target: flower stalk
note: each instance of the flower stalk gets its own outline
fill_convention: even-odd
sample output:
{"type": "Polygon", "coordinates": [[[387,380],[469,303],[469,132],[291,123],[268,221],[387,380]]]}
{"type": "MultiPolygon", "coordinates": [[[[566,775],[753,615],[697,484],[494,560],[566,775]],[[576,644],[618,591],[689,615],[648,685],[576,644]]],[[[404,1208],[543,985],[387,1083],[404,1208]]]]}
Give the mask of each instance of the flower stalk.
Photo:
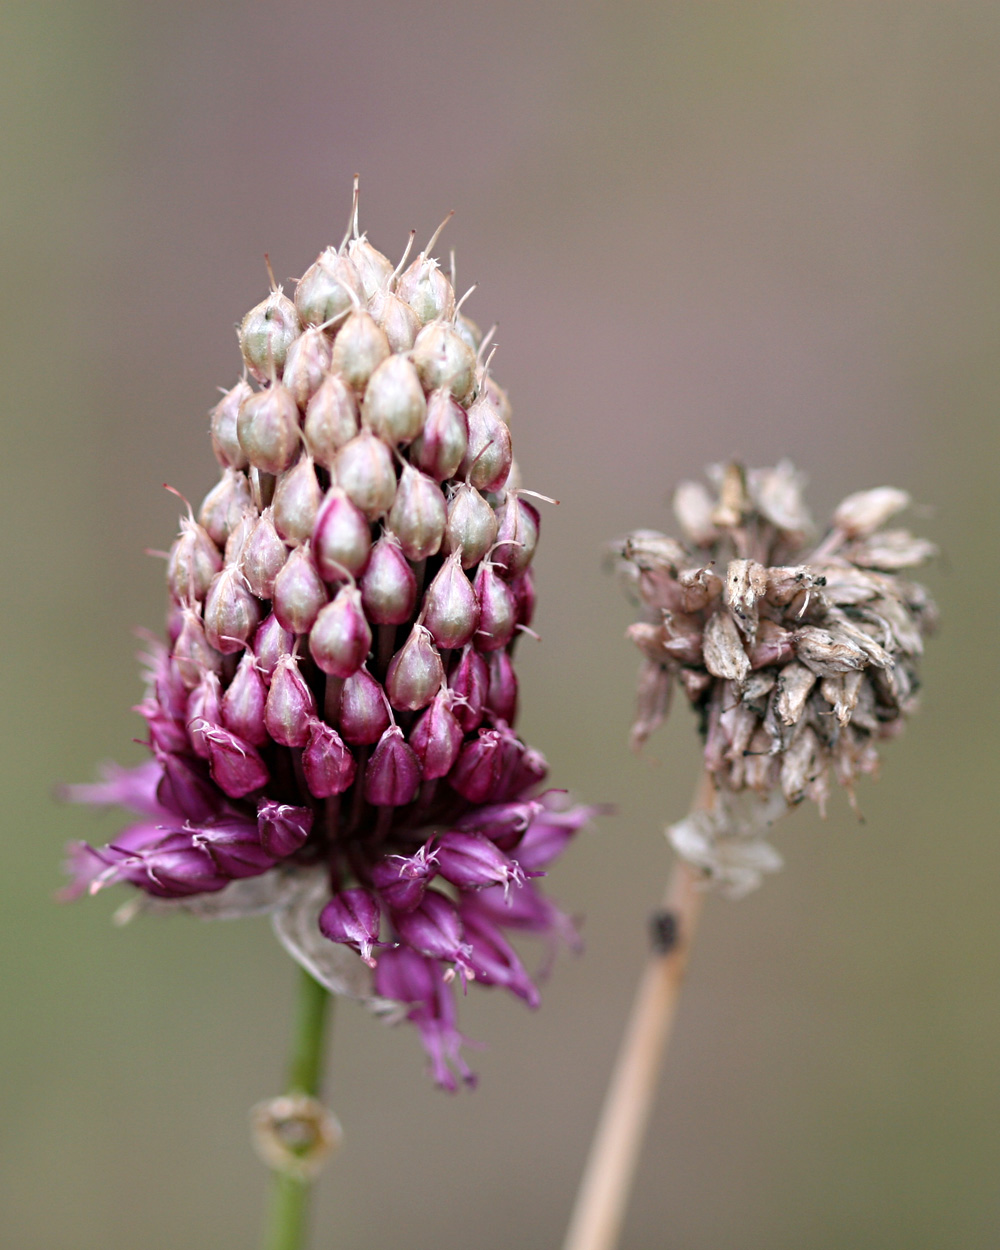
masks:
{"type": "MultiPolygon", "coordinates": [[[[678,857],[669,879],[655,928],[654,943],[639,982],[584,1171],[563,1250],[612,1250],[617,1245],[663,1062],[673,1029],[679,996],[704,898],[703,873],[678,857]]],[[[691,811],[712,811],[716,790],[709,773],[703,774],[691,811]]]]}

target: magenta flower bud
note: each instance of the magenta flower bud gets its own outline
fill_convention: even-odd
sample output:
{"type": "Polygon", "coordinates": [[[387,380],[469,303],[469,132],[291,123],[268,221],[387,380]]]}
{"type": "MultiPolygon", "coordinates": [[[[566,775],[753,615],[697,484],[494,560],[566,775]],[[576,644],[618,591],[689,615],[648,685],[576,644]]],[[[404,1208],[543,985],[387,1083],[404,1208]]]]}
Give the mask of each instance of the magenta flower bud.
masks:
{"type": "Polygon", "coordinates": [[[544,809],[543,804],[537,801],[505,803],[479,807],[456,821],[456,828],[462,831],[474,831],[482,834],[502,850],[509,853],[519,846],[532,823],[544,809]]]}
{"type": "Polygon", "coordinates": [[[304,747],[308,739],[310,723],[316,713],[316,704],[312,693],[299,671],[297,658],[292,654],[280,658],[272,675],[265,706],[264,721],[269,735],[275,742],[288,747],[304,747]]]}
{"type": "Polygon", "coordinates": [[[345,680],[340,697],[338,725],[344,740],[353,745],[370,745],[377,742],[389,725],[390,719],[382,686],[361,666],[345,680]]]}
{"type": "Polygon", "coordinates": [[[402,732],[396,725],[390,725],[383,734],[374,750],[366,768],[364,780],[364,796],[367,802],[380,807],[402,807],[412,802],[418,791],[420,780],[420,766],[414,753],[404,740],[402,732]]]}
{"type": "Polygon", "coordinates": [[[189,727],[187,736],[192,750],[202,759],[209,759],[210,753],[209,746],[202,732],[192,732],[190,728],[192,722],[201,722],[208,726],[222,724],[222,700],[221,685],[218,677],[215,673],[205,672],[187,698],[186,723],[189,727]]]}
{"type": "Polygon", "coordinates": [[[290,345],[298,337],[301,328],[295,307],[281,292],[280,288],[271,292],[268,297],[246,314],[238,332],[240,347],[249,370],[259,382],[265,383],[274,371],[282,371],[290,345]]]}
{"type": "Polygon", "coordinates": [[[396,474],[392,454],[388,446],[367,428],[363,428],[360,433],[337,452],[332,473],[337,483],[356,507],[372,522],[390,510],[396,493],[396,474]]]}
{"type": "Polygon", "coordinates": [[[458,666],[449,679],[449,686],[455,697],[452,706],[453,712],[464,732],[470,732],[479,726],[482,720],[488,688],[488,670],[485,660],[470,645],[463,650],[458,666]]]}
{"type": "Polygon", "coordinates": [[[184,830],[165,830],[161,827],[132,826],[105,850],[110,867],[90,884],[92,891],[118,880],[128,880],[155,897],[174,898],[221,889],[230,879],[216,867],[204,848],[194,845],[192,833],[184,830]]]}
{"type": "Polygon", "coordinates": [[[270,600],[273,595],[275,578],[285,564],[289,553],[274,524],[272,508],[268,508],[262,513],[243,544],[239,564],[247,585],[254,595],[263,600],[270,600]]]}
{"type": "Polygon", "coordinates": [[[193,690],[205,672],[221,673],[222,655],[209,644],[199,614],[193,608],[185,607],[183,611],[182,627],[174,646],[174,657],[178,674],[185,687],[193,690]]]}
{"type": "Polygon", "coordinates": [[[373,948],[378,942],[381,914],[379,902],[375,895],[363,888],[352,888],[336,892],[320,913],[318,922],[321,933],[331,941],[348,944],[358,950],[364,962],[373,968],[376,962],[372,955],[373,948]]]}
{"type": "Polygon", "coordinates": [[[272,595],[272,605],[274,616],[282,628],[294,634],[305,634],[311,629],[321,609],[327,601],[327,590],[319,575],[309,542],[293,550],[275,578],[272,595]]]}
{"type": "Polygon", "coordinates": [[[282,383],[289,390],[300,409],[304,410],[312,396],[319,387],[330,365],[331,351],[330,341],[322,330],[313,327],[306,330],[290,345],[282,374],[282,383]]]}
{"type": "Polygon", "coordinates": [[[508,584],[515,601],[516,609],[516,621],[517,625],[529,626],[534,616],[535,604],[535,597],[534,584],[532,572],[528,569],[508,584]]]}
{"type": "Polygon", "coordinates": [[[441,545],[447,517],[446,501],[438,485],[426,475],[404,463],[402,473],[388,518],[389,527],[398,539],[403,552],[409,560],[420,561],[436,553],[441,545]]]}
{"type": "Polygon", "coordinates": [[[391,355],[377,367],[369,380],[361,407],[361,421],[378,437],[394,447],[411,443],[422,430],[427,410],[423,389],[415,367],[404,355],[391,355]]]}
{"type": "Polygon", "coordinates": [[[222,727],[198,725],[208,741],[210,753],[210,767],[212,778],[225,794],[232,798],[240,798],[266,785],[269,779],[268,769],[254,747],[222,727]]]}
{"type": "Polygon", "coordinates": [[[323,496],[316,477],[313,459],[308,454],[302,457],[277,480],[273,500],[274,525],[279,535],[290,543],[301,543],[310,538],[323,496]]]}
{"type": "MultiPolygon", "coordinates": [[[[267,689],[257,668],[255,656],[249,650],[243,656],[232,680],[226,691],[221,704],[221,723],[234,734],[257,747],[265,745],[269,739],[265,723],[265,706],[267,698],[267,689]]],[[[200,715],[211,722],[212,718],[206,710],[191,715],[200,715]]],[[[213,723],[220,723],[218,716],[213,723]]],[[[208,757],[207,748],[204,754],[208,757]]]]}
{"type": "Polygon", "coordinates": [[[308,742],[302,757],[303,767],[310,793],[317,798],[324,798],[339,794],[348,789],[354,781],[356,770],[356,762],[352,754],[332,727],[317,719],[310,722],[308,742]]]}
{"type": "Polygon", "coordinates": [[[440,875],[461,890],[481,889],[487,886],[500,884],[509,889],[511,883],[519,886],[524,883],[524,872],[488,839],[479,833],[450,831],[438,836],[434,848],[440,875]]]}
{"type": "Polygon", "coordinates": [[[265,620],[258,629],[254,637],[253,646],[258,671],[263,679],[268,684],[280,657],[289,654],[294,644],[294,632],[285,629],[272,612],[265,620]]]}
{"type": "Polygon", "coordinates": [[[313,540],[316,561],[322,577],[329,582],[344,580],[345,573],[355,576],[361,573],[367,562],[371,547],[371,537],[368,523],[364,515],[351,501],[340,487],[334,486],[328,491],[317,517],[313,540]]]}
{"type": "Polygon", "coordinates": [[[223,468],[245,469],[249,463],[239,443],[237,433],[237,420],[239,408],[244,399],[253,392],[244,377],[233,388],[226,392],[210,413],[212,446],[217,459],[223,468]]]}
{"type": "Polygon", "coordinates": [[[466,483],[460,483],[455,489],[448,504],[443,549],[447,552],[461,551],[463,568],[467,569],[480,562],[496,541],[498,522],[494,510],[478,491],[466,483]]]}
{"type": "Polygon", "coordinates": [[[397,710],[415,711],[427,706],[444,681],[443,663],[427,629],[416,622],[404,646],[395,654],[389,666],[386,677],[386,689],[391,706],[397,710]]]}
{"type": "Polygon", "coordinates": [[[510,734],[505,743],[509,755],[513,756],[513,767],[509,772],[509,794],[516,796],[544,781],[548,773],[548,765],[542,753],[532,748],[525,748],[510,734]],[[515,753],[514,746],[515,742],[518,748],[515,753]]]}
{"type": "Polygon", "coordinates": [[[227,567],[217,574],[207,592],[204,609],[205,636],[212,647],[223,654],[232,654],[242,649],[257,628],[262,616],[260,603],[250,592],[242,575],[236,567],[227,567]]]}
{"type": "Polygon", "coordinates": [[[518,682],[511,658],[507,650],[498,650],[489,653],[488,661],[489,681],[485,707],[498,719],[513,725],[516,716],[518,695],[518,682]]]}
{"type": "Polygon", "coordinates": [[[347,678],[363,664],[371,648],[372,634],[363,610],[360,591],[354,586],[343,586],[332,601],[321,610],[312,628],[309,639],[310,652],[319,667],[330,676],[347,678]]]}
{"type": "Polygon", "coordinates": [[[420,904],[429,883],[437,873],[435,856],[424,845],[412,856],[407,857],[395,855],[376,861],[371,867],[371,881],[384,903],[395,911],[412,911],[420,904]]]}
{"type": "Polygon", "coordinates": [[[390,348],[385,335],[367,311],[355,311],[347,316],[337,334],[332,350],[331,369],[342,376],[358,393],[362,393],[375,369],[390,355],[390,348]]]}
{"type": "Polygon", "coordinates": [[[439,483],[455,475],[465,455],[468,444],[468,421],[465,411],[447,389],[438,389],[427,398],[427,410],[422,432],[411,447],[411,459],[416,466],[439,483]]]}
{"type": "Polygon", "coordinates": [[[498,576],[492,563],[484,561],[480,566],[475,579],[474,588],[481,608],[480,623],[474,641],[479,650],[488,652],[505,647],[513,635],[516,623],[516,605],[513,595],[504,581],[498,576]]]}
{"type": "Polygon", "coordinates": [[[414,949],[435,959],[455,963],[465,976],[472,972],[466,961],[471,949],[463,940],[462,923],[455,905],[446,896],[432,888],[427,890],[418,907],[408,912],[392,913],[393,924],[401,940],[414,949]]]}
{"type": "Polygon", "coordinates": [[[491,801],[494,797],[502,776],[504,760],[502,735],[497,731],[481,729],[477,738],[464,744],[454,768],[448,778],[449,783],[454,790],[470,802],[479,803],[491,801]]]}
{"type": "Polygon", "coordinates": [[[362,295],[361,282],[355,266],[347,256],[340,255],[336,248],[330,246],[324,250],[298,281],[293,298],[300,319],[306,326],[319,326],[347,313],[356,305],[351,294],[360,299],[362,295]]]}
{"type": "Polygon", "coordinates": [[[504,503],[498,511],[498,526],[496,548],[491,558],[498,568],[504,571],[508,581],[522,574],[530,564],[539,539],[540,515],[537,509],[523,500],[514,491],[508,491],[504,503]]]}
{"type": "Polygon", "coordinates": [[[476,980],[488,985],[501,986],[521,998],[533,1009],[540,1005],[540,995],[512,946],[507,942],[498,926],[470,907],[467,913],[464,908],[460,911],[464,934],[471,948],[468,961],[474,972],[476,980]]]}
{"type": "Polygon", "coordinates": [[[433,322],[424,326],[417,336],[412,352],[412,358],[425,390],[432,391],[441,387],[447,388],[457,400],[461,401],[471,390],[475,375],[475,355],[469,346],[452,327],[441,322],[433,322]]]}
{"type": "Polygon", "coordinates": [[[461,551],[455,551],[443,564],[425,593],[422,610],[422,619],[438,646],[446,649],[462,647],[472,640],[480,622],[480,610],[475,591],[461,566],[461,551]]]}
{"type": "Polygon", "coordinates": [[[486,394],[480,394],[467,410],[469,434],[467,450],[459,471],[474,488],[491,491],[499,490],[506,483],[512,464],[512,444],[509,430],[486,394]]]}
{"type": "Polygon", "coordinates": [[[263,798],[258,805],[257,828],[260,844],[273,859],[280,860],[291,855],[302,847],[311,831],[314,817],[311,808],[286,804],[263,798]]]}
{"type": "Polygon", "coordinates": [[[337,451],[359,432],[357,401],[353,391],[338,374],[328,374],[307,405],[304,426],[304,438],[309,451],[317,462],[329,470],[333,464],[337,451]]]}
{"type": "Polygon", "coordinates": [[[203,600],[213,579],[222,567],[222,560],[218,549],[206,530],[188,517],[182,517],[180,525],[180,535],[171,548],[167,569],[167,582],[171,594],[177,602],[190,603],[203,600]]]}
{"type": "Polygon", "coordinates": [[[258,876],[274,867],[275,859],[260,844],[256,823],[240,819],[202,829],[189,830],[193,847],[205,853],[219,873],[230,879],[237,879],[258,876]]]}
{"type": "Polygon", "coordinates": [[[198,514],[198,521],[216,545],[220,548],[224,547],[229,534],[245,513],[253,507],[248,481],[244,473],[234,469],[223,470],[221,481],[205,496],[198,514]]]}
{"type": "MultiPolygon", "coordinates": [[[[171,656],[161,644],[155,642],[153,654],[145,658],[149,667],[147,681],[152,685],[156,700],[163,714],[179,719],[185,716],[188,690],[197,684],[198,677],[189,684],[184,678],[180,657],[175,653],[171,656]]],[[[186,621],[199,622],[198,611],[186,607],[183,612],[186,621]]],[[[217,659],[221,662],[221,657],[213,652],[217,659]]]]}
{"type": "Polygon", "coordinates": [[[189,757],[168,753],[158,753],[157,759],[162,769],[162,775],[156,791],[156,798],[160,807],[186,819],[198,822],[210,819],[217,814],[223,800],[210,784],[203,765],[189,757]]]}
{"type": "Polygon", "coordinates": [[[281,473],[295,461],[299,445],[299,417],[297,404],[291,392],[278,382],[266,389],[249,395],[242,403],[238,414],[237,431],[240,444],[250,464],[263,471],[273,474],[281,473]]]}
{"type": "Polygon", "coordinates": [[[412,615],[415,606],[417,587],[414,574],[394,537],[386,532],[372,548],[371,555],[360,583],[363,604],[366,615],[372,623],[397,625],[405,623],[412,615]]]}
{"type": "Polygon", "coordinates": [[[446,776],[456,762],[463,738],[463,730],[451,708],[452,692],[443,687],[435,696],[427,710],[415,724],[409,735],[409,743],[420,761],[423,777],[429,780],[446,776]]]}

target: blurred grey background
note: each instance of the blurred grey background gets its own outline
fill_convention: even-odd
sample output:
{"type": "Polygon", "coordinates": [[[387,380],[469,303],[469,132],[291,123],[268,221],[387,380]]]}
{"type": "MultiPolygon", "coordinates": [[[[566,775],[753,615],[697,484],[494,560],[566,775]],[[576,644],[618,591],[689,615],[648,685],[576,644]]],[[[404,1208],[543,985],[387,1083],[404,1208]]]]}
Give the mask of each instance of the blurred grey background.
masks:
{"type": "Polygon", "coordinates": [[[482,1087],[452,1099],[432,1089],[412,1030],[386,1030],[350,1003],[338,1009],[328,1088],[348,1141],[320,1186],[315,1246],[554,1247],[560,1239],[668,860],[662,825],[685,812],[698,761],[692,721],[683,708],[637,760],[626,749],[636,657],[621,636],[631,613],[599,566],[602,542],[634,526],[669,528],[672,485],[733,453],[759,465],[788,454],[809,473],[818,518],[852,489],[893,482],[922,503],[915,527],[940,543],[945,556],[929,574],[944,620],[926,658],[924,712],[885,753],[883,780],[862,786],[863,827],[839,794],[827,820],[799,811],[777,833],[788,869],[743,903],[710,901],[626,1231],[627,1250],[992,1248],[1000,1244],[1000,1048],[995,627],[1000,176],[1000,10],[991,3],[256,3],[133,3],[4,3],[0,9],[0,216],[4,482],[3,801],[0,1242],[18,1250],[232,1249],[255,1245],[265,1174],[247,1144],[246,1108],[281,1088],[294,972],[263,921],[211,925],[180,919],[111,927],[112,896],[61,908],[53,903],[65,839],[109,837],[117,818],[56,805],[53,784],[90,778],[99,760],[139,761],[134,625],[162,622],[162,566],[142,553],[169,544],[179,510],[164,481],[197,501],[216,477],[204,414],[240,369],[233,323],[266,293],[265,250],[282,280],[300,273],[345,227],[353,171],[362,172],[362,225],[390,255],[457,209],[442,246],[457,248],[459,284],[481,283],[466,310],[484,326],[499,321],[495,374],[513,397],[515,446],[529,485],[563,501],[545,514],[538,570],[540,645],[520,648],[524,735],[548,754],[555,783],[618,807],[555,868],[550,885],[569,911],[585,917],[586,955],[562,957],[536,1016],[498,995],[472,991],[461,1008],[482,1087]]]}

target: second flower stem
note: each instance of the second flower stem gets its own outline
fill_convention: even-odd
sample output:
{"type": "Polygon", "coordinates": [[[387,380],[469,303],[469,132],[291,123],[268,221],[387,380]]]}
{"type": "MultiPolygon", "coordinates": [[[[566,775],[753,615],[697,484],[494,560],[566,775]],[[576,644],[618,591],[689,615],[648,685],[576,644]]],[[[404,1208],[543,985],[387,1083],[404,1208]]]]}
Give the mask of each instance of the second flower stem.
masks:
{"type": "MultiPolygon", "coordinates": [[[[657,1085],[661,1065],[672,1030],[680,989],[705,893],[699,888],[700,873],[680,858],[675,863],[662,904],[671,937],[668,946],[650,953],[637,989],[584,1173],[563,1250],[614,1250],[618,1240],[657,1085]]],[[[714,786],[706,773],[695,799],[693,810],[710,810],[714,800],[714,786]]]]}

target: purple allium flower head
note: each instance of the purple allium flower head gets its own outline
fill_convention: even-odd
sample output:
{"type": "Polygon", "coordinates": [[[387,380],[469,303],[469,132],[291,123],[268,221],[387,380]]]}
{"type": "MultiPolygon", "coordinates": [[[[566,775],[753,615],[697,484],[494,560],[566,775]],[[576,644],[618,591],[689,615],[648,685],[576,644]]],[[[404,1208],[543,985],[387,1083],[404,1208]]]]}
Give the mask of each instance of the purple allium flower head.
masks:
{"type": "Polygon", "coordinates": [[[473,1078],[460,1056],[452,979],[503,987],[534,1007],[538,992],[504,934],[511,930],[576,941],[571,923],[533,884],[593,810],[569,807],[561,792],[536,793],[547,772],[544,758],[517,738],[516,629],[531,620],[535,597],[529,567],[538,539],[539,513],[515,493],[507,397],[488,374],[476,326],[459,313],[448,277],[424,255],[402,275],[355,230],[355,237],[306,272],[291,302],[277,289],[243,319],[239,335],[246,373],[212,411],[212,444],[223,473],[196,516],[183,517],[168,563],[167,643],[148,646],[146,695],[136,709],[147,723],[150,759],[132,770],[107,767],[101,783],[65,789],[72,801],[124,806],[141,817],[105,847],[72,846],[68,897],[125,882],[162,910],[174,906],[211,916],[270,910],[285,946],[320,980],[385,1012],[387,998],[419,1029],[437,1082],[450,1089],[473,1078]]]}

